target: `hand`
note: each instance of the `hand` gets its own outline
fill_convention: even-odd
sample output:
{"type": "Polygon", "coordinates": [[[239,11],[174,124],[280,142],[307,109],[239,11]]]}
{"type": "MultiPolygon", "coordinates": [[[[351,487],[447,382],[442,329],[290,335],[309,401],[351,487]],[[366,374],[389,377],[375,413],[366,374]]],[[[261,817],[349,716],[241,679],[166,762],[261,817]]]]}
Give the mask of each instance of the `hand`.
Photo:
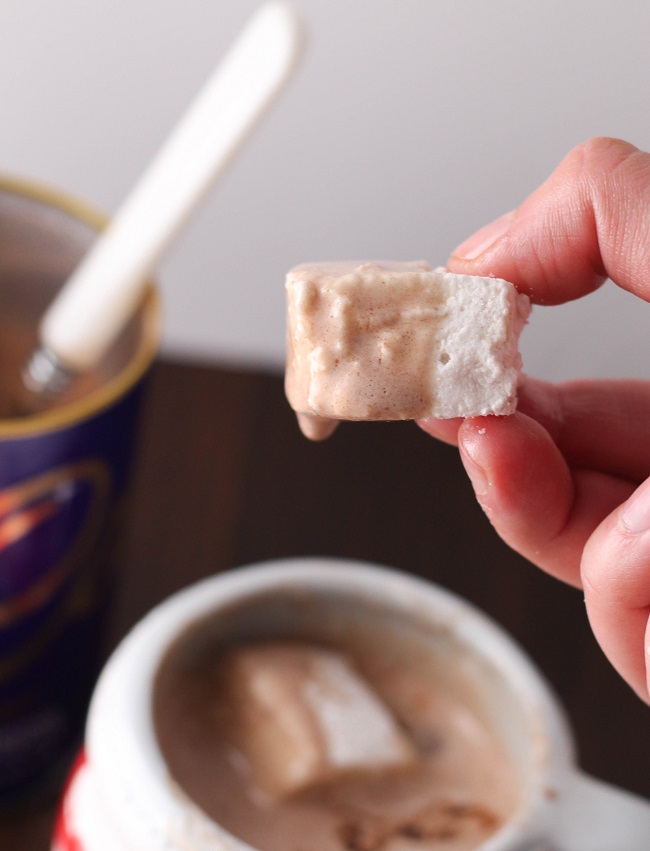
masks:
{"type": "MultiPolygon", "coordinates": [[[[590,622],[598,641],[616,669],[647,703],[650,697],[650,384],[642,381],[576,381],[556,386],[524,377],[517,411],[513,416],[420,422],[426,432],[457,445],[479,500],[499,535],[523,556],[560,579],[583,588],[590,622]]],[[[594,139],[572,150],[549,179],[516,210],[478,232],[454,252],[447,266],[452,272],[505,277],[539,304],[557,304],[589,294],[607,279],[650,302],[650,156],[625,142],[609,139],[594,139]]]]}

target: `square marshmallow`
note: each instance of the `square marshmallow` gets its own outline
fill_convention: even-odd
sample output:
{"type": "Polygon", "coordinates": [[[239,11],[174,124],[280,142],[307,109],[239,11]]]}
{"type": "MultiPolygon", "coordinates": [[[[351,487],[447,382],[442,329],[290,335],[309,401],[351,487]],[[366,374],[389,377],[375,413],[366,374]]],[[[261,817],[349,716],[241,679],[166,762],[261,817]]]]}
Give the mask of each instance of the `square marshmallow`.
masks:
{"type": "Polygon", "coordinates": [[[292,407],[307,419],[396,420],[433,417],[444,418],[513,413],[522,358],[518,350],[518,338],[531,310],[528,297],[518,293],[513,285],[501,279],[458,275],[420,263],[328,263],[298,266],[288,273],[286,284],[288,310],[286,391],[292,407]]]}
{"type": "Polygon", "coordinates": [[[343,655],[328,649],[305,644],[271,643],[241,648],[232,652],[227,664],[227,680],[235,743],[247,761],[253,782],[272,799],[280,799],[316,785],[356,772],[393,770],[411,765],[415,759],[415,749],[390,712],[368,683],[358,674],[343,655]]]}

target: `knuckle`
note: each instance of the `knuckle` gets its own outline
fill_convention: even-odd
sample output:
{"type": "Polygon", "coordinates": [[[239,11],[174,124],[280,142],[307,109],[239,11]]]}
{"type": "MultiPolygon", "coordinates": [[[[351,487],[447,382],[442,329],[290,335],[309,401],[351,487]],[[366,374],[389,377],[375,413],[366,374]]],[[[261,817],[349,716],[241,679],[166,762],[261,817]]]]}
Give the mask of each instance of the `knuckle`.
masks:
{"type": "Polygon", "coordinates": [[[600,170],[604,167],[614,167],[631,155],[638,152],[637,148],[628,142],[614,137],[594,136],[576,146],[569,155],[575,159],[581,165],[583,169],[590,172],[596,169],[600,170]]]}
{"type": "Polygon", "coordinates": [[[618,522],[605,536],[595,534],[585,545],[581,561],[581,579],[586,599],[606,599],[612,604],[628,608],[634,608],[648,602],[644,593],[645,578],[650,570],[650,552],[637,535],[627,534],[618,522]]]}

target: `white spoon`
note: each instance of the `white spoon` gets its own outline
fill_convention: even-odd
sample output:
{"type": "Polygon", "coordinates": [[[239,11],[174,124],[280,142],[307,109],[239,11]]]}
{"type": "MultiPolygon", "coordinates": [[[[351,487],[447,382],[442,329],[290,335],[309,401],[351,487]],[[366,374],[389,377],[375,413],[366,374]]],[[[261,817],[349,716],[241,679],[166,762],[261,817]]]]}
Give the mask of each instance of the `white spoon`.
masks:
{"type": "Polygon", "coordinates": [[[236,40],[108,226],[63,287],[42,318],[39,328],[39,348],[33,353],[23,373],[24,384],[34,394],[58,395],[75,375],[95,367],[135,309],[151,272],[215,180],[220,176],[295,67],[303,44],[301,23],[295,11],[283,2],[269,2],[259,9],[236,40]]]}

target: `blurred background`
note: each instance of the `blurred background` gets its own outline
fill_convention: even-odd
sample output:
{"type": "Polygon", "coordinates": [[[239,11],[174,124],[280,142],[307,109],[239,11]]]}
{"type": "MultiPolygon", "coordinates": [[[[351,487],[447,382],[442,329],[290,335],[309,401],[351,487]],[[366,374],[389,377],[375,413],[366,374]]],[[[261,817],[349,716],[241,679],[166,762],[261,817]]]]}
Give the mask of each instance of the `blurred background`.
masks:
{"type": "MultiPolygon", "coordinates": [[[[164,262],[158,273],[165,304],[164,355],[180,362],[160,364],[149,395],[124,548],[125,584],[113,635],[119,636],[156,602],[184,585],[220,569],[265,558],[322,553],[397,565],[437,581],[482,607],[522,643],[557,689],[577,729],[584,769],[650,798],[647,710],[609,665],[588,629],[583,595],[530,568],[500,541],[475,500],[456,453],[408,424],[343,426],[332,441],[317,447],[302,439],[282,392],[285,327],[284,276],[296,263],[332,259],[420,259],[443,265],[452,249],[479,226],[515,207],[542,182],[571,148],[594,135],[617,136],[650,151],[650,3],[645,0],[293,0],[308,27],[309,46],[298,74],[164,262]]],[[[256,0],[0,0],[0,171],[60,186],[109,212],[116,210],[255,8],[256,0]]],[[[521,341],[526,372],[553,380],[582,376],[650,378],[650,306],[609,284],[569,306],[535,308],[521,341]]],[[[47,848],[52,812],[41,825],[25,818],[0,835],[3,850],[47,848]]]]}
{"type": "MultiPolygon", "coordinates": [[[[303,261],[342,258],[424,259],[443,265],[451,249],[474,229],[515,206],[548,175],[569,148],[593,135],[613,135],[650,148],[648,101],[650,3],[634,0],[622,4],[596,0],[528,2],[504,0],[294,0],[309,26],[309,49],[300,73],[161,267],[159,276],[166,302],[165,353],[191,361],[282,369],[284,342],[284,274],[290,266],[303,261]]],[[[0,34],[0,169],[65,187],[110,212],[116,209],[198,88],[258,4],[253,0],[92,0],[3,0],[0,34]]],[[[527,372],[555,379],[586,375],[648,377],[648,307],[610,284],[578,304],[536,309],[521,344],[527,372]]]]}

